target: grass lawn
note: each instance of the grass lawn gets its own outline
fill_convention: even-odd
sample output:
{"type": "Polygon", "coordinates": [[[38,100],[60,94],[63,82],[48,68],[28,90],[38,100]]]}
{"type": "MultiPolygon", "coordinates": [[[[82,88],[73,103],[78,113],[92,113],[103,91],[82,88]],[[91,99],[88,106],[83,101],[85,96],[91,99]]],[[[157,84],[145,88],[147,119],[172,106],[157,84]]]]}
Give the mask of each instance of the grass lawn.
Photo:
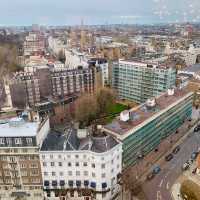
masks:
{"type": "Polygon", "coordinates": [[[114,104],[107,109],[106,113],[109,115],[116,114],[122,112],[124,110],[128,109],[128,106],[122,104],[116,103],[114,104]]]}

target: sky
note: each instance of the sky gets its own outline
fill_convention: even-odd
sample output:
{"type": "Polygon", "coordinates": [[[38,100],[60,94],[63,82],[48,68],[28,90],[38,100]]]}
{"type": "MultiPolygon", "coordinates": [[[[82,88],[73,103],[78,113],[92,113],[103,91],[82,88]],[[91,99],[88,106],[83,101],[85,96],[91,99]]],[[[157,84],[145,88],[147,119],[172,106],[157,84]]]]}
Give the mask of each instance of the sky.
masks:
{"type": "Polygon", "coordinates": [[[35,24],[46,25],[80,25],[82,20],[85,25],[98,24],[118,24],[122,23],[135,24],[169,23],[180,22],[200,22],[200,0],[0,0],[0,26],[19,26],[35,24]]]}

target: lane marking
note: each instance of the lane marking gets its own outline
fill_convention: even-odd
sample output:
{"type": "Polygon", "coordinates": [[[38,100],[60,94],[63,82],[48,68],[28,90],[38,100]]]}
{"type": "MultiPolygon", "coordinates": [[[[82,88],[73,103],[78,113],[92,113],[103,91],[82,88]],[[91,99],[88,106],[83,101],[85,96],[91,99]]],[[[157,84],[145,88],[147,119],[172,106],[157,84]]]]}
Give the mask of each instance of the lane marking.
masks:
{"type": "Polygon", "coordinates": [[[169,190],[169,182],[167,182],[166,189],[169,190]]]}
{"type": "Polygon", "coordinates": [[[162,187],[163,181],[163,179],[162,179],[159,185],[159,187],[162,187]]]}
{"type": "Polygon", "coordinates": [[[162,200],[161,192],[159,191],[157,191],[157,200],[162,200]]]}

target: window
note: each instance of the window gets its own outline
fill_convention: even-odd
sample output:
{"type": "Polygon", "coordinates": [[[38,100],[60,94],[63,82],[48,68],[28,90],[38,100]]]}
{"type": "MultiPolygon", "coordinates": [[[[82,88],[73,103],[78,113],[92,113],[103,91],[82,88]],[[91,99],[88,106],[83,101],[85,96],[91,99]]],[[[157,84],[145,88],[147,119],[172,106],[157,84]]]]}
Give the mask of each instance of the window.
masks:
{"type": "Polygon", "coordinates": [[[106,176],[106,174],[104,172],[102,175],[102,178],[105,178],[106,176]]]}
{"type": "Polygon", "coordinates": [[[32,143],[32,138],[26,138],[26,141],[28,145],[31,145],[32,143]]]}
{"type": "Polygon", "coordinates": [[[48,172],[44,172],[44,176],[48,176],[48,172]]]}
{"type": "Polygon", "coordinates": [[[119,155],[118,154],[117,159],[119,159],[119,155]]]}
{"type": "Polygon", "coordinates": [[[75,155],[75,158],[79,158],[79,155],[75,155]]]}
{"type": "Polygon", "coordinates": [[[80,171],[76,171],[76,176],[80,176],[80,171]]]}
{"type": "Polygon", "coordinates": [[[75,165],[78,167],[79,165],[79,161],[78,163],[77,161],[75,165]]]}
{"type": "Polygon", "coordinates": [[[118,164],[117,167],[118,168],[121,166],[118,164]]]}
{"type": "Polygon", "coordinates": [[[6,141],[9,147],[10,146],[12,145],[12,139],[10,138],[6,138],[6,141]]]}
{"type": "Polygon", "coordinates": [[[47,165],[47,163],[45,162],[43,162],[43,166],[46,167],[47,165]]]}
{"type": "Polygon", "coordinates": [[[56,172],[52,172],[52,176],[55,176],[56,174],[56,172]]]}
{"type": "Polygon", "coordinates": [[[84,176],[88,176],[88,171],[84,171],[84,176]]]}
{"type": "Polygon", "coordinates": [[[55,163],[53,162],[51,162],[51,166],[55,166],[55,163]]]}
{"type": "Polygon", "coordinates": [[[58,158],[61,159],[63,157],[60,155],[58,155],[58,158]]]}
{"type": "Polygon", "coordinates": [[[58,165],[61,166],[62,166],[62,162],[59,162],[58,165]]]}
{"type": "Polygon", "coordinates": [[[115,161],[111,160],[111,164],[115,163],[113,162],[115,161]]]}
{"type": "Polygon", "coordinates": [[[72,176],[72,171],[68,171],[68,175],[71,176],[72,176]]]}
{"type": "Polygon", "coordinates": [[[87,166],[87,162],[85,162],[84,161],[83,166],[87,166]]]}
{"type": "Polygon", "coordinates": [[[0,138],[0,142],[1,146],[3,144],[5,144],[5,142],[4,138],[0,138]]]}
{"type": "Polygon", "coordinates": [[[95,168],[95,164],[93,162],[92,167],[93,168],[95,168]]]}
{"type": "Polygon", "coordinates": [[[111,172],[112,174],[114,171],[114,169],[112,169],[111,172]]]}
{"type": "Polygon", "coordinates": [[[50,155],[50,158],[53,159],[53,155],[50,155]]]}
{"type": "Polygon", "coordinates": [[[72,167],[71,162],[68,162],[68,166],[71,167],[71,165],[72,167]]]}
{"type": "Polygon", "coordinates": [[[45,159],[45,155],[42,155],[42,159],[45,159]]]}
{"type": "Polygon", "coordinates": [[[15,138],[15,143],[16,145],[20,145],[21,143],[21,138],[15,138]]]}
{"type": "Polygon", "coordinates": [[[21,168],[26,168],[26,164],[22,163],[21,164],[21,168]]]}
{"type": "Polygon", "coordinates": [[[92,177],[95,177],[96,176],[95,173],[92,173],[92,177]]]}
{"type": "Polygon", "coordinates": [[[63,176],[64,173],[62,172],[58,173],[61,175],[59,176],[63,176]]]}
{"type": "Polygon", "coordinates": [[[102,164],[101,167],[103,170],[105,168],[105,164],[102,164]]]}

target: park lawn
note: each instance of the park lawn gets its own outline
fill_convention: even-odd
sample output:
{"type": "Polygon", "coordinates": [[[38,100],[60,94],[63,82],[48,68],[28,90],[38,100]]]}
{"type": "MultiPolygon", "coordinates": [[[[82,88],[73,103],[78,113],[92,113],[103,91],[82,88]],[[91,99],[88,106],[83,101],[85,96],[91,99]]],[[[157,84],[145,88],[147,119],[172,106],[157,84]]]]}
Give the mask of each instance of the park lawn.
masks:
{"type": "Polygon", "coordinates": [[[129,108],[128,107],[128,106],[122,104],[116,103],[114,104],[113,104],[108,108],[106,112],[108,115],[117,114],[129,108]]]}

